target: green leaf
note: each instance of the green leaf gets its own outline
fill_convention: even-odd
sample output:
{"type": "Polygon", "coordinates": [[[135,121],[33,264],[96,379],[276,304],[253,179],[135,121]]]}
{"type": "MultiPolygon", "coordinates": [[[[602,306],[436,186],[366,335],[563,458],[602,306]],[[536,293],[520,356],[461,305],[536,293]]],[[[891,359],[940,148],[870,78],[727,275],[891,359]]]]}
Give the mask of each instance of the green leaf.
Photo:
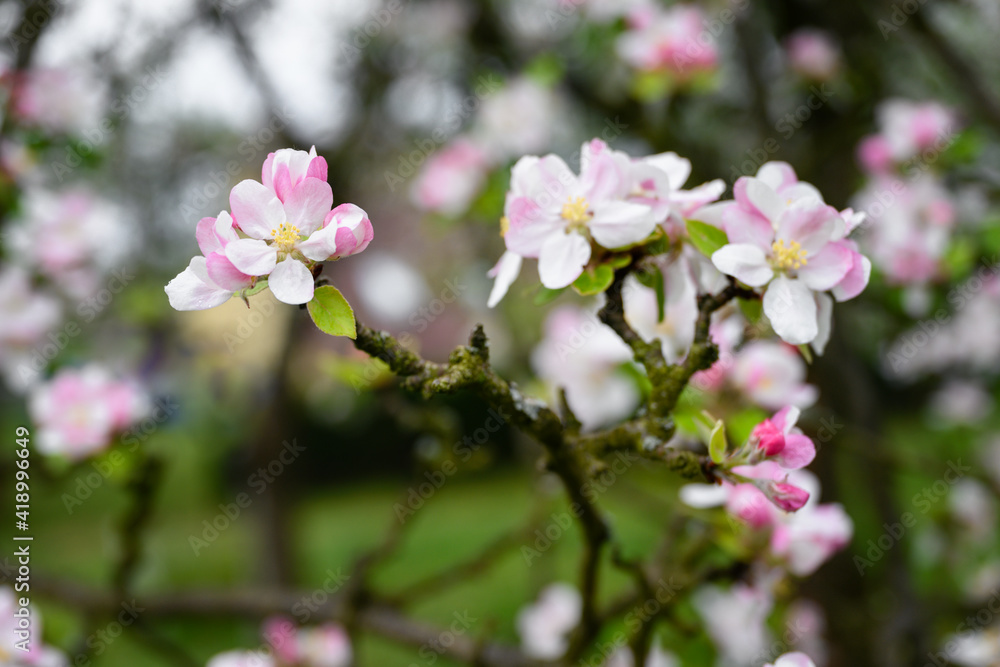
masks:
{"type": "Polygon", "coordinates": [[[762,308],[762,301],[758,299],[746,299],[740,298],[737,300],[740,308],[743,314],[751,324],[755,324],[760,321],[763,313],[762,308]]]}
{"type": "Polygon", "coordinates": [[[318,328],[325,333],[334,336],[346,336],[352,339],[356,338],[356,324],[353,310],[345,298],[335,287],[327,285],[316,289],[313,298],[307,305],[310,316],[318,328]]]}
{"type": "Polygon", "coordinates": [[[555,289],[551,289],[541,286],[537,291],[533,299],[534,306],[542,306],[547,304],[559,297],[564,292],[566,288],[555,289]]]}
{"type": "Polygon", "coordinates": [[[619,255],[611,257],[611,258],[605,263],[613,269],[623,268],[629,265],[632,261],[632,257],[629,255],[619,255]]]}
{"type": "Polygon", "coordinates": [[[598,294],[604,292],[612,283],[614,279],[614,270],[608,265],[599,265],[594,270],[586,269],[573,284],[578,293],[585,296],[598,294]]]}
{"type": "Polygon", "coordinates": [[[713,462],[720,464],[724,461],[726,453],[728,449],[728,443],[726,437],[724,421],[717,420],[711,432],[709,440],[709,453],[713,462]]]}
{"type": "Polygon", "coordinates": [[[700,251],[704,254],[709,257],[717,250],[728,243],[728,237],[724,231],[706,223],[695,220],[687,220],[686,225],[691,243],[700,251]]]}

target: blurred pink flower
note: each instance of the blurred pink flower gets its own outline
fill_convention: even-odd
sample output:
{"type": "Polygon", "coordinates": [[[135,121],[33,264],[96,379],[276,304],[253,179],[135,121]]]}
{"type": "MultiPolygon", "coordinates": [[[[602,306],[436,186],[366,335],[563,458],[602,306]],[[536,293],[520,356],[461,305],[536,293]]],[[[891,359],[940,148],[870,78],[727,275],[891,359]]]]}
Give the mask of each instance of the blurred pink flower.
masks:
{"type": "Polygon", "coordinates": [[[32,604],[29,608],[31,616],[30,637],[27,644],[28,651],[23,650],[17,645],[20,640],[17,633],[24,630],[19,624],[15,614],[19,608],[16,595],[10,586],[2,586],[0,592],[0,655],[1,664],[12,667],[69,667],[70,663],[66,655],[60,651],[42,644],[42,620],[38,610],[32,604]]]}
{"type": "Polygon", "coordinates": [[[222,653],[210,658],[205,667],[278,667],[276,661],[270,656],[258,651],[246,651],[236,650],[222,653]]]}
{"type": "Polygon", "coordinates": [[[422,210],[436,212],[451,216],[456,216],[466,211],[485,183],[487,170],[486,158],[482,150],[474,143],[466,139],[460,139],[429,156],[414,184],[411,196],[416,206],[422,210]]]}
{"type": "Polygon", "coordinates": [[[816,667],[812,660],[806,654],[798,652],[787,653],[781,656],[772,664],[765,665],[765,667],[816,667]]]}
{"type": "Polygon", "coordinates": [[[784,45],[791,69],[803,77],[817,81],[825,81],[833,77],[840,70],[842,54],[838,43],[830,33],[822,30],[803,28],[796,31],[789,35],[784,45]]]}
{"type": "Polygon", "coordinates": [[[611,329],[599,321],[594,314],[573,306],[562,306],[553,310],[547,317],[544,328],[544,337],[532,354],[532,366],[539,377],[551,385],[553,389],[564,388],[569,405],[585,429],[592,429],[627,417],[638,407],[640,396],[636,383],[620,371],[620,367],[632,360],[632,351],[611,329]]]}
{"type": "Polygon", "coordinates": [[[718,54],[714,38],[704,25],[706,18],[702,9],[696,5],[677,4],[665,9],[653,4],[645,4],[630,12],[628,19],[629,29],[620,37],[616,46],[619,54],[626,62],[637,69],[645,71],[666,71],[681,79],[687,79],[697,73],[714,70],[717,66],[718,54]]]}
{"type": "Polygon", "coordinates": [[[755,340],[746,344],[735,353],[729,378],[732,385],[756,404],[769,409],[776,409],[787,404],[802,408],[812,405],[818,397],[818,389],[805,383],[807,369],[805,362],[796,350],[785,344],[769,340],[755,340]]]}
{"type": "Polygon", "coordinates": [[[106,370],[99,366],[92,364],[78,369],[70,368],[62,369],[50,380],[35,387],[30,395],[28,405],[29,413],[38,430],[36,441],[39,451],[49,455],[59,455],[75,462],[110,447],[115,436],[148,414],[150,407],[148,396],[139,386],[131,382],[114,380],[106,370]]]}
{"type": "Polygon", "coordinates": [[[0,270],[0,366],[10,387],[19,391],[26,389],[37,376],[38,371],[28,365],[36,348],[40,347],[47,334],[58,326],[62,318],[62,308],[59,301],[45,292],[35,288],[27,271],[17,266],[7,266],[0,270]]]}
{"type": "Polygon", "coordinates": [[[695,608],[703,620],[707,631],[718,650],[721,664],[749,664],[768,648],[770,640],[770,633],[765,623],[773,607],[773,596],[768,590],[739,582],[732,585],[728,590],[716,585],[703,585],[694,592],[692,599],[695,608]]]}

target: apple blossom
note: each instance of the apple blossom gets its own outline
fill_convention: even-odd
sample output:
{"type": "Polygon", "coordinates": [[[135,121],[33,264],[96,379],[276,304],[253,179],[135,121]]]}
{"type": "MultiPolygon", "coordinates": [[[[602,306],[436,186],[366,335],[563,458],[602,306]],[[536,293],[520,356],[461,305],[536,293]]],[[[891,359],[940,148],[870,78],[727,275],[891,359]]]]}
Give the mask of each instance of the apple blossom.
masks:
{"type": "Polygon", "coordinates": [[[816,667],[815,663],[806,654],[799,652],[787,653],[779,657],[773,664],[769,663],[764,667],[816,667]]]}
{"type": "Polygon", "coordinates": [[[206,663],[206,667],[278,667],[278,663],[272,657],[261,652],[236,650],[224,652],[213,657],[206,663]]]}
{"type": "Polygon", "coordinates": [[[665,9],[651,3],[641,5],[628,15],[628,29],[619,39],[616,46],[618,54],[631,66],[644,71],[664,71],[682,79],[686,79],[697,73],[715,70],[718,59],[717,48],[705,26],[706,17],[700,7],[690,4],[677,4],[665,9]]]}
{"type": "Polygon", "coordinates": [[[539,377],[549,383],[554,389],[563,388],[569,405],[585,429],[593,429],[627,417],[639,406],[640,394],[634,381],[619,370],[632,360],[632,352],[611,328],[600,322],[594,314],[572,306],[563,306],[552,310],[545,322],[545,336],[532,355],[532,364],[539,377]]]}
{"type": "Polygon", "coordinates": [[[9,386],[13,389],[21,391],[27,388],[38,375],[31,365],[33,353],[49,341],[45,340],[47,334],[57,327],[62,317],[62,308],[59,301],[45,292],[34,287],[30,275],[21,267],[11,265],[0,269],[0,367],[9,386]]]}
{"type": "Polygon", "coordinates": [[[809,407],[818,399],[818,389],[805,383],[806,365],[799,352],[787,345],[768,340],[755,340],[746,344],[734,354],[729,378],[733,387],[747,396],[754,403],[766,408],[775,409],[785,405],[793,405],[799,408],[809,407]]]}
{"type": "Polygon", "coordinates": [[[822,30],[802,28],[789,35],[785,42],[786,53],[791,69],[801,76],[817,81],[825,81],[832,78],[840,69],[842,56],[839,45],[831,34],[822,30]]]}
{"type": "Polygon", "coordinates": [[[204,258],[193,258],[188,268],[167,285],[166,290],[172,306],[180,310],[206,309],[219,305],[231,295],[246,289],[265,276],[268,286],[279,301],[293,305],[310,302],[314,291],[313,271],[317,263],[341,258],[363,251],[373,237],[373,229],[366,213],[354,204],[342,204],[331,210],[333,194],[327,181],[327,164],[313,149],[309,152],[283,149],[269,155],[262,169],[262,182],[245,180],[235,185],[229,197],[233,216],[221,215],[211,224],[205,218],[199,225],[198,235],[204,258]]]}
{"type": "Polygon", "coordinates": [[[694,340],[696,323],[699,315],[697,300],[698,289],[687,258],[681,257],[663,268],[664,292],[664,317],[660,321],[655,290],[640,284],[634,274],[628,277],[622,291],[625,319],[647,343],[656,338],[660,339],[665,359],[672,363],[684,357],[694,340]]]}
{"type": "Polygon", "coordinates": [[[840,212],[825,204],[813,185],[799,181],[790,166],[781,163],[768,163],[759,169],[757,177],[740,177],[734,188],[734,200],[702,209],[702,218],[719,224],[726,231],[729,243],[713,253],[712,260],[718,269],[752,287],[767,287],[763,299],[764,311],[776,333],[785,341],[796,345],[816,342],[820,352],[829,333],[830,298],[824,293],[830,290],[838,301],[854,298],[867,284],[870,273],[870,263],[845,236],[860,219],[851,210],[840,212]]]}
{"type": "Polygon", "coordinates": [[[953,110],[935,101],[919,102],[894,97],[879,105],[876,114],[879,132],[864,139],[859,147],[859,160],[866,169],[873,174],[886,173],[898,165],[918,156],[922,152],[945,144],[957,129],[958,119],[953,110]]]}
{"type": "Polygon", "coordinates": [[[42,454],[61,455],[74,462],[103,450],[111,444],[113,437],[147,415],[150,409],[149,400],[145,392],[133,382],[114,380],[105,369],[93,364],[79,369],[68,368],[60,370],[52,379],[35,387],[29,398],[29,413],[38,430],[35,441],[42,454]]]}
{"type": "Polygon", "coordinates": [[[574,175],[562,159],[554,155],[522,157],[512,168],[511,188],[507,195],[502,230],[507,250],[523,258],[537,258],[541,282],[547,288],[556,289],[568,286],[580,276],[592,255],[591,241],[606,249],[621,248],[641,242],[653,232],[656,223],[650,206],[625,201],[629,191],[629,158],[623,153],[609,149],[603,141],[596,139],[582,145],[581,175],[574,175]]]}
{"type": "Polygon", "coordinates": [[[492,165],[496,165],[516,156],[538,153],[550,147],[563,113],[559,99],[553,90],[528,77],[513,77],[501,89],[484,99],[470,134],[470,139],[482,152],[492,165]]]}
{"type": "MultiPolygon", "coordinates": [[[[643,667],[678,667],[680,663],[674,655],[662,648],[657,641],[650,648],[647,654],[643,667]]],[[[627,648],[621,648],[612,654],[604,664],[604,667],[636,667],[635,662],[635,658],[631,650],[627,648]]]]}
{"type": "Polygon", "coordinates": [[[827,622],[823,608],[817,603],[810,599],[800,598],[795,600],[789,605],[785,618],[785,624],[788,632],[792,634],[791,647],[811,657],[818,667],[826,667],[828,661],[829,649],[825,636],[827,622]]]}
{"type": "Polygon", "coordinates": [[[546,587],[540,594],[537,602],[522,609],[518,614],[516,623],[525,653],[532,658],[542,660],[554,660],[560,658],[568,649],[568,635],[579,622],[582,611],[582,602],[579,592],[572,586],[562,583],[556,583],[546,587]]]}
{"type": "Polygon", "coordinates": [[[717,665],[726,666],[746,665],[763,653],[770,644],[770,633],[765,623],[773,607],[773,596],[767,589],[739,582],[732,585],[728,590],[716,585],[704,585],[695,591],[692,598],[695,608],[704,621],[706,629],[718,650],[717,665]]]}
{"type": "Polygon", "coordinates": [[[37,188],[26,190],[22,216],[12,225],[10,243],[14,253],[28,265],[46,276],[67,293],[78,298],[89,296],[96,290],[101,276],[128,255],[130,242],[121,214],[117,207],[87,190],[78,187],[57,193],[37,188]]]}
{"type": "Polygon", "coordinates": [[[691,174],[691,161],[672,152],[668,152],[631,160],[631,186],[629,201],[648,205],[653,208],[655,218],[672,240],[676,240],[685,234],[685,219],[696,217],[700,208],[715,201],[725,192],[726,186],[722,179],[716,179],[688,190],[681,189],[691,174]]]}
{"type": "Polygon", "coordinates": [[[416,206],[422,210],[438,212],[450,216],[456,216],[466,211],[474,198],[480,191],[485,182],[488,167],[484,153],[477,145],[465,139],[460,139],[436,152],[426,161],[411,191],[411,197],[416,206]]]}

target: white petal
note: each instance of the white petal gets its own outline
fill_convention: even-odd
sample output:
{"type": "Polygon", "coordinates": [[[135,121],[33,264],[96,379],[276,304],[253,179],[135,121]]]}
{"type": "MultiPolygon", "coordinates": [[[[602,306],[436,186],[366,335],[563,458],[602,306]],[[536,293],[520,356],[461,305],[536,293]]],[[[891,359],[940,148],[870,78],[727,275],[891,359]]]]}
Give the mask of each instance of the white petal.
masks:
{"type": "Polygon", "coordinates": [[[656,225],[652,209],[645,205],[619,201],[610,201],[595,206],[593,219],[589,222],[588,227],[595,241],[605,248],[616,248],[640,242],[652,233],[656,225]]]}
{"type": "Polygon", "coordinates": [[[831,297],[824,293],[817,293],[816,297],[818,312],[817,316],[818,324],[818,333],[811,343],[813,349],[817,355],[822,355],[829,340],[832,328],[832,321],[833,301],[831,297]]]}
{"type": "Polygon", "coordinates": [[[750,244],[727,244],[712,254],[712,262],[719,271],[735,277],[745,284],[755,287],[767,284],[773,276],[773,271],[768,263],[765,252],[758,246],[750,244]]]}
{"type": "Polygon", "coordinates": [[[771,282],[763,299],[763,309],[777,335],[790,344],[798,345],[812,342],[818,336],[817,305],[813,292],[800,281],[790,279],[784,276],[779,276],[771,282]]]}
{"type": "Polygon", "coordinates": [[[558,289],[570,285],[581,275],[583,268],[589,260],[591,253],[590,245],[586,238],[576,233],[552,235],[543,245],[539,254],[538,268],[541,281],[544,286],[550,289],[558,289]]]}
{"type": "Polygon", "coordinates": [[[295,305],[306,303],[313,299],[314,289],[314,279],[308,268],[300,261],[290,258],[286,258],[275,266],[268,279],[268,285],[275,297],[284,303],[295,305]]]}
{"type": "Polygon", "coordinates": [[[746,194],[751,203],[770,221],[775,225],[785,207],[782,203],[780,198],[774,189],[761,180],[756,178],[748,178],[746,185],[746,194]]]}
{"type": "Polygon", "coordinates": [[[240,228],[252,238],[262,239],[271,238],[271,230],[285,222],[285,214],[283,205],[272,190],[255,181],[247,179],[237,184],[230,193],[230,201],[233,217],[240,228]]]}
{"type": "Polygon", "coordinates": [[[254,239],[241,239],[228,243],[225,248],[225,255],[239,271],[252,276],[259,276],[266,275],[274,269],[277,259],[277,251],[273,246],[269,246],[265,241],[254,239]]]}
{"type": "Polygon", "coordinates": [[[495,307],[507,292],[510,286],[520,273],[523,261],[520,256],[507,250],[497,263],[490,271],[488,276],[496,278],[487,303],[489,308],[495,307]]]}
{"type": "Polygon", "coordinates": [[[679,190],[687,180],[691,172],[691,164],[690,160],[683,158],[672,152],[667,152],[648,157],[643,161],[661,170],[667,174],[670,186],[674,190],[679,190]]]}
{"type": "Polygon", "coordinates": [[[709,484],[688,484],[681,487],[679,494],[681,501],[691,507],[701,509],[715,507],[725,504],[728,499],[730,489],[721,485],[709,484]]]}
{"type": "Polygon", "coordinates": [[[205,257],[194,257],[188,267],[166,285],[165,290],[171,307],[181,311],[200,310],[212,308],[220,305],[228,300],[232,296],[232,292],[217,287],[204,281],[199,276],[195,265],[198,259],[203,266],[205,257]]]}

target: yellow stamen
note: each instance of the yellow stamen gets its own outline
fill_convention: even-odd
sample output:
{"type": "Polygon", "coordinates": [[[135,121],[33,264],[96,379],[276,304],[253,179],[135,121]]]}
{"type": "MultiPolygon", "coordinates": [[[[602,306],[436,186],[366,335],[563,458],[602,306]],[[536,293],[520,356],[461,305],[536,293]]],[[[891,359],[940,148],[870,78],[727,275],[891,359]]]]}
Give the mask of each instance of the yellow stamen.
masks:
{"type": "Polygon", "coordinates": [[[281,251],[286,252],[290,252],[299,240],[301,235],[300,230],[295,226],[285,221],[276,229],[271,229],[274,244],[278,246],[281,251]]]}
{"type": "Polygon", "coordinates": [[[502,216],[500,220],[500,236],[505,237],[510,228],[510,224],[509,220],[506,216],[502,216]]]}
{"type": "Polygon", "coordinates": [[[776,268],[783,270],[798,269],[808,264],[807,253],[800,245],[797,241],[791,241],[787,246],[784,241],[779,239],[772,244],[772,262],[776,268]]]}
{"type": "Polygon", "coordinates": [[[567,231],[577,228],[585,227],[587,222],[591,220],[593,216],[589,211],[589,205],[585,198],[581,197],[571,198],[563,206],[561,212],[561,217],[569,222],[567,231]]]}

